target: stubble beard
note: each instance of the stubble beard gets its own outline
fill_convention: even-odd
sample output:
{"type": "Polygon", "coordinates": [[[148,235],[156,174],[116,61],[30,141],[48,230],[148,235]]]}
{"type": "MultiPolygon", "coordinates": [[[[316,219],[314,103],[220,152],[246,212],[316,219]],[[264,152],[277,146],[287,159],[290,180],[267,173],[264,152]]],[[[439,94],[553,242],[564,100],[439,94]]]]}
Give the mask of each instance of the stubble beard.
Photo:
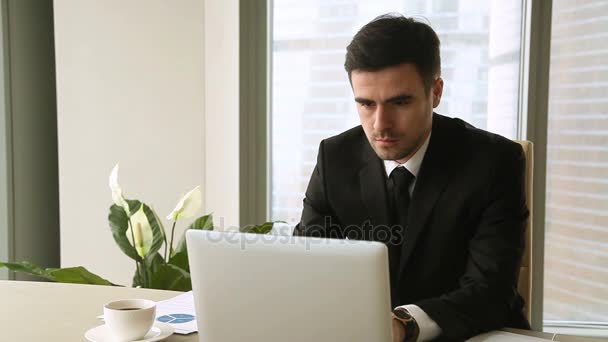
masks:
{"type": "Polygon", "coordinates": [[[413,152],[413,148],[409,148],[406,150],[399,150],[399,147],[391,148],[385,148],[377,146],[373,140],[369,142],[378,157],[383,160],[400,160],[405,158],[413,152]]]}
{"type": "Polygon", "coordinates": [[[399,146],[391,147],[385,147],[377,146],[375,141],[373,137],[368,139],[369,143],[376,154],[380,159],[385,160],[400,160],[410,155],[417,146],[411,147],[406,147],[404,148],[399,146]]]}
{"type": "MultiPolygon", "coordinates": [[[[383,160],[392,160],[396,161],[411,158],[416,151],[420,148],[428,136],[430,129],[424,133],[411,145],[407,146],[403,146],[385,147],[377,146],[375,140],[376,136],[369,137],[368,140],[372,148],[375,152],[378,157],[383,160]]],[[[399,140],[402,141],[403,137],[399,137],[399,140]]],[[[393,138],[392,135],[388,137],[393,138]]]]}

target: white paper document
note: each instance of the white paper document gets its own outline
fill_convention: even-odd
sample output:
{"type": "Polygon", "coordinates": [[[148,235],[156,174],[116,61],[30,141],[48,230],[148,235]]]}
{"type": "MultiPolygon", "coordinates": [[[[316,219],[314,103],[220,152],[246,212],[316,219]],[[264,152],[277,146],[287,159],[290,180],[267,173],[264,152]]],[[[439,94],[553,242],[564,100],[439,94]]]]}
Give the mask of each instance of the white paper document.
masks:
{"type": "Polygon", "coordinates": [[[157,316],[156,320],[162,322],[170,324],[174,328],[176,333],[181,334],[189,334],[198,331],[192,290],[167,300],[157,302],[157,316]]]}
{"type": "Polygon", "coordinates": [[[523,335],[502,331],[492,331],[487,333],[486,333],[475,336],[467,340],[467,342],[542,342],[553,341],[551,340],[542,338],[523,335]]]}

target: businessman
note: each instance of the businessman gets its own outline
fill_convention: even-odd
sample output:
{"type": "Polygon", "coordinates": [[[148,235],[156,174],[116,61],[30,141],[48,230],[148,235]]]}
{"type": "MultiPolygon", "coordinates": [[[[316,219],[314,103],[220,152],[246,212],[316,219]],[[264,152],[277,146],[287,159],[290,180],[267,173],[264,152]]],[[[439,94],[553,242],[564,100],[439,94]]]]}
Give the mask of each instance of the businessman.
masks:
{"type": "Polygon", "coordinates": [[[519,145],[503,137],[476,128],[463,121],[433,113],[440,102],[444,85],[441,75],[439,39],[431,27],[413,19],[391,14],[378,17],[363,27],[353,38],[347,49],[345,64],[356,103],[361,125],[321,142],[315,167],[306,192],[301,220],[294,231],[296,235],[375,240],[388,245],[394,341],[462,340],[482,332],[506,327],[530,329],[523,313],[524,302],[516,289],[518,272],[524,247],[524,232],[529,213],[525,202],[524,179],[525,157],[519,145]]]}

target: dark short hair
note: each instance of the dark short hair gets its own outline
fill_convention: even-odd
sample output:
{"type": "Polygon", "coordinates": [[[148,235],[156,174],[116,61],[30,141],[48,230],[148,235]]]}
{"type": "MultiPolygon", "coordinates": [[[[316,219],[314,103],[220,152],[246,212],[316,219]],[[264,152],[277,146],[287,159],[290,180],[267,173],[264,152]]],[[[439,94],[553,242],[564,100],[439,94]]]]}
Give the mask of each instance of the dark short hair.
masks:
{"type": "Polygon", "coordinates": [[[440,75],[441,68],[439,48],[440,42],[436,33],[429,25],[411,18],[405,17],[400,14],[390,13],[379,16],[364,26],[357,32],[348,46],[344,66],[350,81],[352,70],[374,71],[404,63],[411,63],[415,65],[424,83],[426,91],[430,89],[436,77],[440,75]]]}

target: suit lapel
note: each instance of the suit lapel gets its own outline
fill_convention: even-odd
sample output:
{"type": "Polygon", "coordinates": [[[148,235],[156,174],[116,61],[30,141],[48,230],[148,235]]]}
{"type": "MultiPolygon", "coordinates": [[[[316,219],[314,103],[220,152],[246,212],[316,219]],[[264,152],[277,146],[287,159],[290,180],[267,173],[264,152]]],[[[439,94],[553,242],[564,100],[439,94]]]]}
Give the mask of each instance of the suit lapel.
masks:
{"type": "Polygon", "coordinates": [[[390,221],[389,210],[386,188],[386,172],[382,161],[375,153],[367,141],[366,141],[363,148],[363,164],[359,174],[359,181],[361,192],[361,198],[367,208],[372,220],[372,225],[388,225],[390,221]]]}
{"type": "Polygon", "coordinates": [[[448,182],[453,170],[454,164],[453,159],[456,154],[453,148],[454,144],[449,142],[447,132],[444,131],[444,118],[434,113],[432,132],[430,142],[418,175],[415,186],[409,211],[408,225],[405,232],[405,240],[402,246],[399,275],[401,280],[404,273],[404,269],[427,222],[434,209],[436,203],[448,182]]]}

